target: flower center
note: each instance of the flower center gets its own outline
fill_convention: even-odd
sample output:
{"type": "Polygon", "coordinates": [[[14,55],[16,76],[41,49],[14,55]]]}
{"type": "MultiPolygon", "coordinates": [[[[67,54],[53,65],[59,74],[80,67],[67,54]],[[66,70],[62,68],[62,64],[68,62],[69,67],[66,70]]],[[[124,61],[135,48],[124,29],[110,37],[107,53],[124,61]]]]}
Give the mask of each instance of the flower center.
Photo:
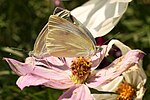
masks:
{"type": "Polygon", "coordinates": [[[117,88],[119,89],[115,92],[119,93],[119,97],[118,95],[117,100],[133,100],[136,95],[136,90],[129,84],[123,83],[117,88]]]}
{"type": "Polygon", "coordinates": [[[87,59],[83,57],[77,57],[79,58],[75,58],[72,62],[71,67],[72,74],[71,79],[74,83],[79,84],[80,84],[84,83],[86,79],[87,79],[90,74],[91,68],[92,63],[89,58],[87,59]]]}

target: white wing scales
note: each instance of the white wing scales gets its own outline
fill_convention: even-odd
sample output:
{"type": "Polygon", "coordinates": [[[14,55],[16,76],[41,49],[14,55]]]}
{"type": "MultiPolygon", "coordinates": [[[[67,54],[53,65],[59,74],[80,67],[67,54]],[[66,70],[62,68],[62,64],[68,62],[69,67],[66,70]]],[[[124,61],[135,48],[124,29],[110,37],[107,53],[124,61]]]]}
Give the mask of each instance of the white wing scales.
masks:
{"type": "Polygon", "coordinates": [[[31,51],[29,52],[29,56],[34,56],[39,57],[46,54],[43,54],[47,52],[45,41],[46,43],[45,37],[47,36],[48,30],[48,24],[46,24],[39,34],[35,42],[33,51],[31,51]]]}
{"type": "Polygon", "coordinates": [[[64,18],[63,18],[59,16],[60,15],[62,16],[62,12],[58,15],[52,15],[50,17],[48,22],[42,30],[37,38],[34,46],[34,50],[30,53],[37,57],[49,56],[64,57],[72,57],[85,56],[89,56],[94,55],[96,51],[95,42],[94,38],[92,36],[86,28],[72,16],[70,15],[69,20],[67,20],[67,13],[69,12],[66,12],[64,18]]]}

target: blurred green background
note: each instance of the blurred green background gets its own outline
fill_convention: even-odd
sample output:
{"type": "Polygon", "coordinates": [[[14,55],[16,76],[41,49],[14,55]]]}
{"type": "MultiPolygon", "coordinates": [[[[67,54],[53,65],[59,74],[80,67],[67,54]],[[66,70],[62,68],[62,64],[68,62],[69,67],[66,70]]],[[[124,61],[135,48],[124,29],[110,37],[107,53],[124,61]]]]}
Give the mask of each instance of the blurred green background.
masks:
{"type": "MultiPolygon", "coordinates": [[[[13,73],[6,62],[1,59],[4,57],[10,57],[22,61],[28,56],[28,52],[32,50],[36,37],[43,27],[47,22],[49,16],[53,11],[56,5],[53,0],[0,0],[0,100],[57,100],[58,96],[63,92],[58,90],[47,88],[42,86],[25,88],[22,92],[16,85],[16,81],[18,76],[13,73]]],[[[146,85],[147,89],[146,93],[143,100],[149,100],[150,96],[150,0],[133,0],[129,5],[127,11],[124,15],[121,20],[113,30],[109,34],[105,36],[105,40],[110,39],[113,37],[118,39],[133,49],[139,49],[143,50],[146,54],[143,61],[143,67],[148,77],[148,80],[146,85]],[[116,35],[116,33],[120,33],[116,35]]],[[[70,10],[71,10],[87,1],[88,0],[64,0],[60,5],[70,10]]]]}

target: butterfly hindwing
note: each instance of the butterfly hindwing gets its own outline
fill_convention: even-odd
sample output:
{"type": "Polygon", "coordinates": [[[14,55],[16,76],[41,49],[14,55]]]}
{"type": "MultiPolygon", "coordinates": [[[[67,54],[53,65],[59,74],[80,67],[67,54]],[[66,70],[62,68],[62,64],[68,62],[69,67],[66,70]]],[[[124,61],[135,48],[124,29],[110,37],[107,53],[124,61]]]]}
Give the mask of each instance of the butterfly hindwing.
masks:
{"type": "Polygon", "coordinates": [[[34,56],[39,57],[43,55],[45,55],[46,51],[47,53],[46,44],[46,40],[45,40],[48,33],[48,24],[46,24],[39,34],[35,42],[33,51],[31,51],[29,52],[29,56],[34,56]]]}

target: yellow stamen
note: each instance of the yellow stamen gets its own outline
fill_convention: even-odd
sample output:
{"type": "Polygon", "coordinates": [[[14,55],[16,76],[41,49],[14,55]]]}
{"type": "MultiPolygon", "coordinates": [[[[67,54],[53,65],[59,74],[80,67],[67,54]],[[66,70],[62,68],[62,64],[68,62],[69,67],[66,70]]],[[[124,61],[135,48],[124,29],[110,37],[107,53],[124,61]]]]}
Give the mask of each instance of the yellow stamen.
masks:
{"type": "Polygon", "coordinates": [[[91,63],[90,59],[87,59],[83,57],[77,57],[79,58],[75,58],[72,62],[71,67],[72,74],[71,79],[74,83],[79,84],[80,84],[84,83],[86,79],[87,79],[90,74],[91,68],[92,63],[91,63]]]}
{"type": "Polygon", "coordinates": [[[130,84],[122,83],[118,88],[118,90],[116,91],[119,95],[117,98],[117,100],[133,100],[136,95],[136,91],[130,84]]]}

